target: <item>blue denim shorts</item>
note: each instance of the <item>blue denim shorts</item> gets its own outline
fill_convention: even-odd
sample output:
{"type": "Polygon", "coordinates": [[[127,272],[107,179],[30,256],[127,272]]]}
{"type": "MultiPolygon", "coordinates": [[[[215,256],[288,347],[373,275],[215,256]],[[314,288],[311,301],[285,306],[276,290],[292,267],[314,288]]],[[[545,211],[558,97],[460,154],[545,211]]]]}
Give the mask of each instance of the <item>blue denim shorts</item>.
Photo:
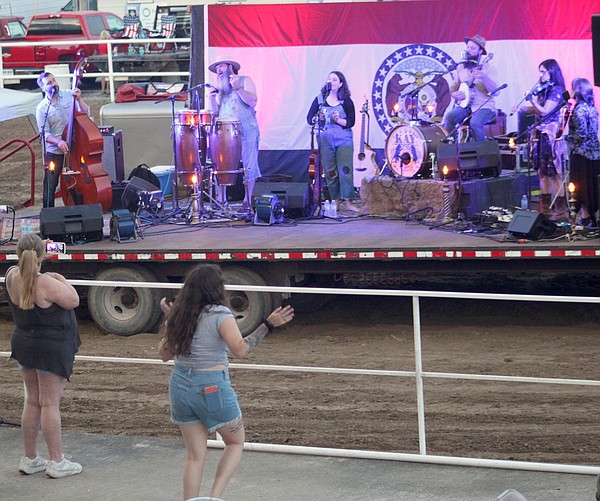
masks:
{"type": "MultiPolygon", "coordinates": [[[[23,365],[18,362],[17,363],[19,371],[24,372],[31,370],[35,370],[31,368],[30,368],[23,365]]],[[[52,372],[38,369],[35,369],[38,372],[44,374],[52,374],[52,372]]]]}
{"type": "Polygon", "coordinates": [[[204,371],[184,368],[176,365],[171,374],[169,382],[169,391],[171,410],[171,422],[180,425],[188,425],[202,423],[210,433],[241,418],[241,411],[236,394],[230,383],[229,375],[227,370],[204,371]]]}

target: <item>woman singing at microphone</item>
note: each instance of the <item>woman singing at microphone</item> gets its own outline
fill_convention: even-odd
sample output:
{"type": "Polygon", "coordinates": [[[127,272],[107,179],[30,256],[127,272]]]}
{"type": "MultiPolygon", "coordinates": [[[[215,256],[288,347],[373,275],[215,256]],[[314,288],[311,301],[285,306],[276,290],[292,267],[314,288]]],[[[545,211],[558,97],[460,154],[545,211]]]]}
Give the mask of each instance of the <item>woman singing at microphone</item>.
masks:
{"type": "Polygon", "coordinates": [[[350,202],[356,197],[354,189],[353,170],[353,153],[354,155],[352,128],[355,123],[355,108],[345,76],[340,71],[333,71],[329,75],[326,83],[321,90],[320,94],[314,99],[307,116],[307,121],[311,126],[318,121],[319,131],[318,137],[320,158],[331,200],[335,202],[338,210],[360,210],[350,202]]]}

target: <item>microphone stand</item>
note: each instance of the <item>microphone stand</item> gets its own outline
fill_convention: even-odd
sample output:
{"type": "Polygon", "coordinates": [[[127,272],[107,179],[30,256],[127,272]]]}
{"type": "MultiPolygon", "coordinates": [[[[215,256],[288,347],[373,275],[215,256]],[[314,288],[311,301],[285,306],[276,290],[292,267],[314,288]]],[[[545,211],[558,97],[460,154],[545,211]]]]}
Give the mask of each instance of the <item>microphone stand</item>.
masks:
{"type": "MultiPolygon", "coordinates": [[[[46,170],[48,169],[48,160],[47,156],[45,130],[52,98],[54,93],[48,98],[48,106],[47,106],[44,114],[44,118],[40,132],[40,141],[42,150],[44,170],[44,178],[47,174],[46,170]]],[[[43,202],[47,202],[50,198],[50,194],[43,193],[43,202]]],[[[44,184],[45,189],[49,189],[50,180],[46,180],[44,184]]]]}
{"type": "MultiPolygon", "coordinates": [[[[448,143],[454,137],[455,132],[458,139],[458,131],[475,113],[481,109],[490,101],[494,98],[500,89],[495,89],[497,90],[489,94],[486,100],[468,114],[464,119],[457,123],[453,130],[447,134],[447,135],[442,141],[442,143],[448,143]]],[[[460,149],[461,142],[457,140],[456,156],[457,174],[459,197],[458,211],[460,216],[461,204],[460,204],[462,188],[462,175],[460,149]]]]}
{"type": "Polygon", "coordinates": [[[179,93],[171,94],[154,102],[155,105],[163,102],[167,100],[171,102],[171,108],[172,128],[171,137],[172,135],[173,157],[174,171],[172,179],[172,192],[173,198],[172,211],[172,215],[179,211],[178,186],[177,158],[176,143],[174,130],[175,122],[175,100],[179,97],[187,95],[191,92],[202,87],[212,87],[210,84],[202,83],[179,93]]]}

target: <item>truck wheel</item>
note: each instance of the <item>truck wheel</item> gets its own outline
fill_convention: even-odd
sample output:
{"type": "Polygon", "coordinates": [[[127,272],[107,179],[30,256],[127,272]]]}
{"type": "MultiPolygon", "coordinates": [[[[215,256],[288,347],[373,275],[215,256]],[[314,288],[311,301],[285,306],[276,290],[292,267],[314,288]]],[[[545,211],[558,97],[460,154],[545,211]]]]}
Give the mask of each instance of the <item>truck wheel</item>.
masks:
{"type": "MultiPolygon", "coordinates": [[[[272,311],[273,307],[272,295],[268,292],[262,293],[256,292],[234,291],[228,291],[227,293],[232,312],[236,319],[239,328],[243,336],[245,336],[253,332],[272,311]]],[[[253,271],[245,268],[232,266],[223,268],[223,272],[226,284],[239,285],[246,285],[267,286],[265,280],[259,275],[253,271]]]]}
{"type": "MultiPolygon", "coordinates": [[[[162,290],[138,287],[119,287],[90,287],[88,298],[88,306],[90,314],[97,325],[104,331],[121,336],[130,336],[138,333],[151,331],[156,325],[162,313],[159,306],[162,290]]],[[[145,268],[139,267],[114,267],[102,271],[96,276],[96,280],[113,281],[144,282],[156,282],[157,278],[152,272],[145,268]]]]}

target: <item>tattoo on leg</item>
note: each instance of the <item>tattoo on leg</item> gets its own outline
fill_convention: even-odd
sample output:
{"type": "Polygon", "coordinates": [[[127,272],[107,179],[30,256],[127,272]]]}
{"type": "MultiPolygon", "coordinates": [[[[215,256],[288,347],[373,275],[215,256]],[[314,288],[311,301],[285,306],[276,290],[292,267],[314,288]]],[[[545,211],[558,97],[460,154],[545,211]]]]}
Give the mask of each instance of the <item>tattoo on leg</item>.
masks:
{"type": "Polygon", "coordinates": [[[243,423],[242,419],[239,419],[239,420],[232,424],[230,428],[230,432],[235,433],[239,432],[241,429],[243,425],[243,423]]]}

